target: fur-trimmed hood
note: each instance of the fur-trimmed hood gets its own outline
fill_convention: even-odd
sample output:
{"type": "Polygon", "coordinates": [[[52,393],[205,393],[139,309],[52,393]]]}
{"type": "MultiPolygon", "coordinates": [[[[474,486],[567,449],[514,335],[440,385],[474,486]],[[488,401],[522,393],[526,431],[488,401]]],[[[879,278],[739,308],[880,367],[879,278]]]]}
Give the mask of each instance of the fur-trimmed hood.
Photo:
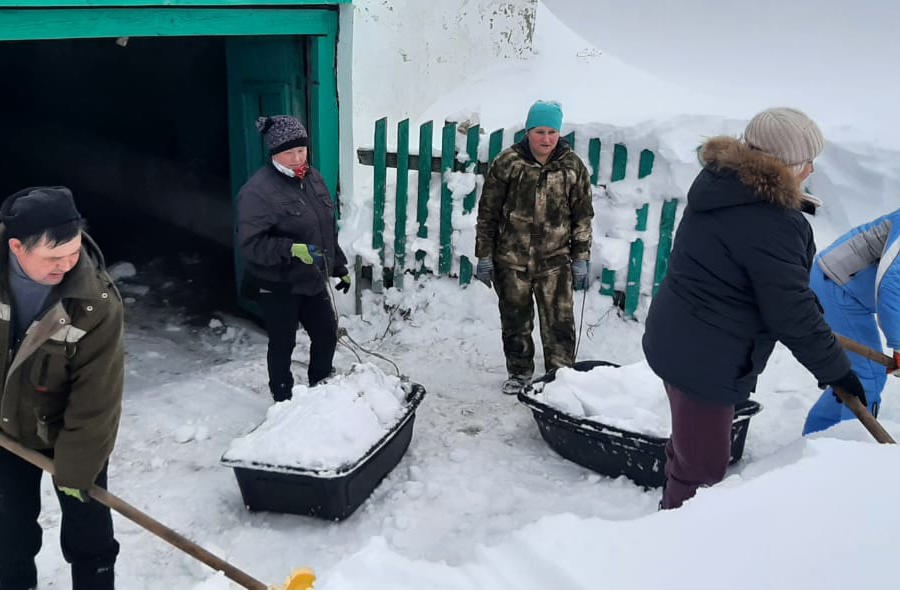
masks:
{"type": "Polygon", "coordinates": [[[704,144],[700,152],[700,157],[704,165],[704,171],[692,187],[688,200],[694,210],[711,210],[722,207],[761,202],[773,204],[787,209],[800,210],[804,208],[804,196],[791,169],[776,158],[757,150],[752,149],[736,138],[726,136],[712,137],[704,144]]]}

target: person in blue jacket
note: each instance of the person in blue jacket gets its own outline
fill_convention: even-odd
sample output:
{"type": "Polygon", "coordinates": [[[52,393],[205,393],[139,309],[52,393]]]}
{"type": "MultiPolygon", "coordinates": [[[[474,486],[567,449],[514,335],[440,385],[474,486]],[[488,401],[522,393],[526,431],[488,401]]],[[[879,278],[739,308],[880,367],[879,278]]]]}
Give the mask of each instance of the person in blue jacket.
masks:
{"type": "MultiPolygon", "coordinates": [[[[872,348],[880,350],[882,346],[879,325],[893,354],[895,364],[900,366],[900,261],[896,261],[900,248],[900,209],[855,228],[843,235],[817,256],[810,273],[810,284],[824,310],[824,316],[834,332],[872,348]]],[[[857,354],[847,352],[854,370],[864,387],[870,413],[877,416],[888,372],[885,367],[857,354]]],[[[826,429],[844,420],[856,419],[854,414],[842,404],[836,402],[833,389],[828,388],[809,412],[803,430],[804,435],[826,429]]]]}

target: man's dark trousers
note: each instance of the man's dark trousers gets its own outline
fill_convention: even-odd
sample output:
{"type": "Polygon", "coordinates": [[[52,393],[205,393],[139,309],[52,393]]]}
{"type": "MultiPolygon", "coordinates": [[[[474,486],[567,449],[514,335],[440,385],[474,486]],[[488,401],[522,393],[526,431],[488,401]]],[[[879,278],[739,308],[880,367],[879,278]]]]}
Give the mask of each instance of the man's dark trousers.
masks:
{"type": "MultiPolygon", "coordinates": [[[[42,471],[0,447],[0,589],[22,589],[37,588],[37,577],[34,559],[42,546],[42,529],[38,522],[42,471]]],[[[57,490],[61,511],[61,548],[65,560],[71,564],[73,589],[114,589],[114,566],[120,547],[114,538],[110,509],[93,500],[84,503],[57,490]]],[[[96,479],[96,484],[105,489],[107,482],[107,464],[96,479]]],[[[52,458],[52,451],[41,452],[52,458]]]]}

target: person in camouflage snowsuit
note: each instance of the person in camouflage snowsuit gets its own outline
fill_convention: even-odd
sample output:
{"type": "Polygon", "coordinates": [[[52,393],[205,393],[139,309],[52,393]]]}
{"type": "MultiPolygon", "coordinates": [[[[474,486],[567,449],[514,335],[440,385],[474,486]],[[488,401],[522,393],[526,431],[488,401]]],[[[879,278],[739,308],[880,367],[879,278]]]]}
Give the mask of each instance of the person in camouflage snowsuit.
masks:
{"type": "Polygon", "coordinates": [[[536,299],[546,369],[571,366],[574,360],[575,336],[573,289],[584,290],[588,287],[593,213],[591,189],[587,167],[559,134],[563,113],[558,103],[538,101],[530,108],[526,122],[527,136],[501,153],[493,162],[485,179],[478,210],[475,254],[479,258],[475,276],[489,286],[494,285],[499,301],[503,342],[508,378],[502,387],[503,393],[514,394],[530,382],[534,371],[533,308],[536,299]]]}

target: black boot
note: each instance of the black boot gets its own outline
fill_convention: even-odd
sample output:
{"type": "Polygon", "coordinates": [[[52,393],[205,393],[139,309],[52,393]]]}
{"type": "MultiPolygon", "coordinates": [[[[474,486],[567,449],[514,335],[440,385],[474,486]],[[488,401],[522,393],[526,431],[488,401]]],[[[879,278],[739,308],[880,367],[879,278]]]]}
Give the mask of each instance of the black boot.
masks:
{"type": "Polygon", "coordinates": [[[9,590],[23,590],[36,589],[37,585],[37,573],[34,560],[28,562],[14,565],[6,565],[0,566],[0,589],[9,590]]]}
{"type": "Polygon", "coordinates": [[[269,382],[269,388],[273,398],[274,402],[280,402],[292,399],[292,393],[293,383],[291,382],[275,383],[269,382]]]}
{"type": "Polygon", "coordinates": [[[72,584],[72,590],[113,590],[115,581],[114,574],[114,564],[105,565],[85,564],[76,563],[71,566],[72,584]]]}
{"type": "Polygon", "coordinates": [[[336,370],[333,368],[331,368],[329,373],[325,376],[318,379],[309,379],[309,387],[311,388],[321,384],[328,383],[326,382],[336,374],[336,370]]]}

